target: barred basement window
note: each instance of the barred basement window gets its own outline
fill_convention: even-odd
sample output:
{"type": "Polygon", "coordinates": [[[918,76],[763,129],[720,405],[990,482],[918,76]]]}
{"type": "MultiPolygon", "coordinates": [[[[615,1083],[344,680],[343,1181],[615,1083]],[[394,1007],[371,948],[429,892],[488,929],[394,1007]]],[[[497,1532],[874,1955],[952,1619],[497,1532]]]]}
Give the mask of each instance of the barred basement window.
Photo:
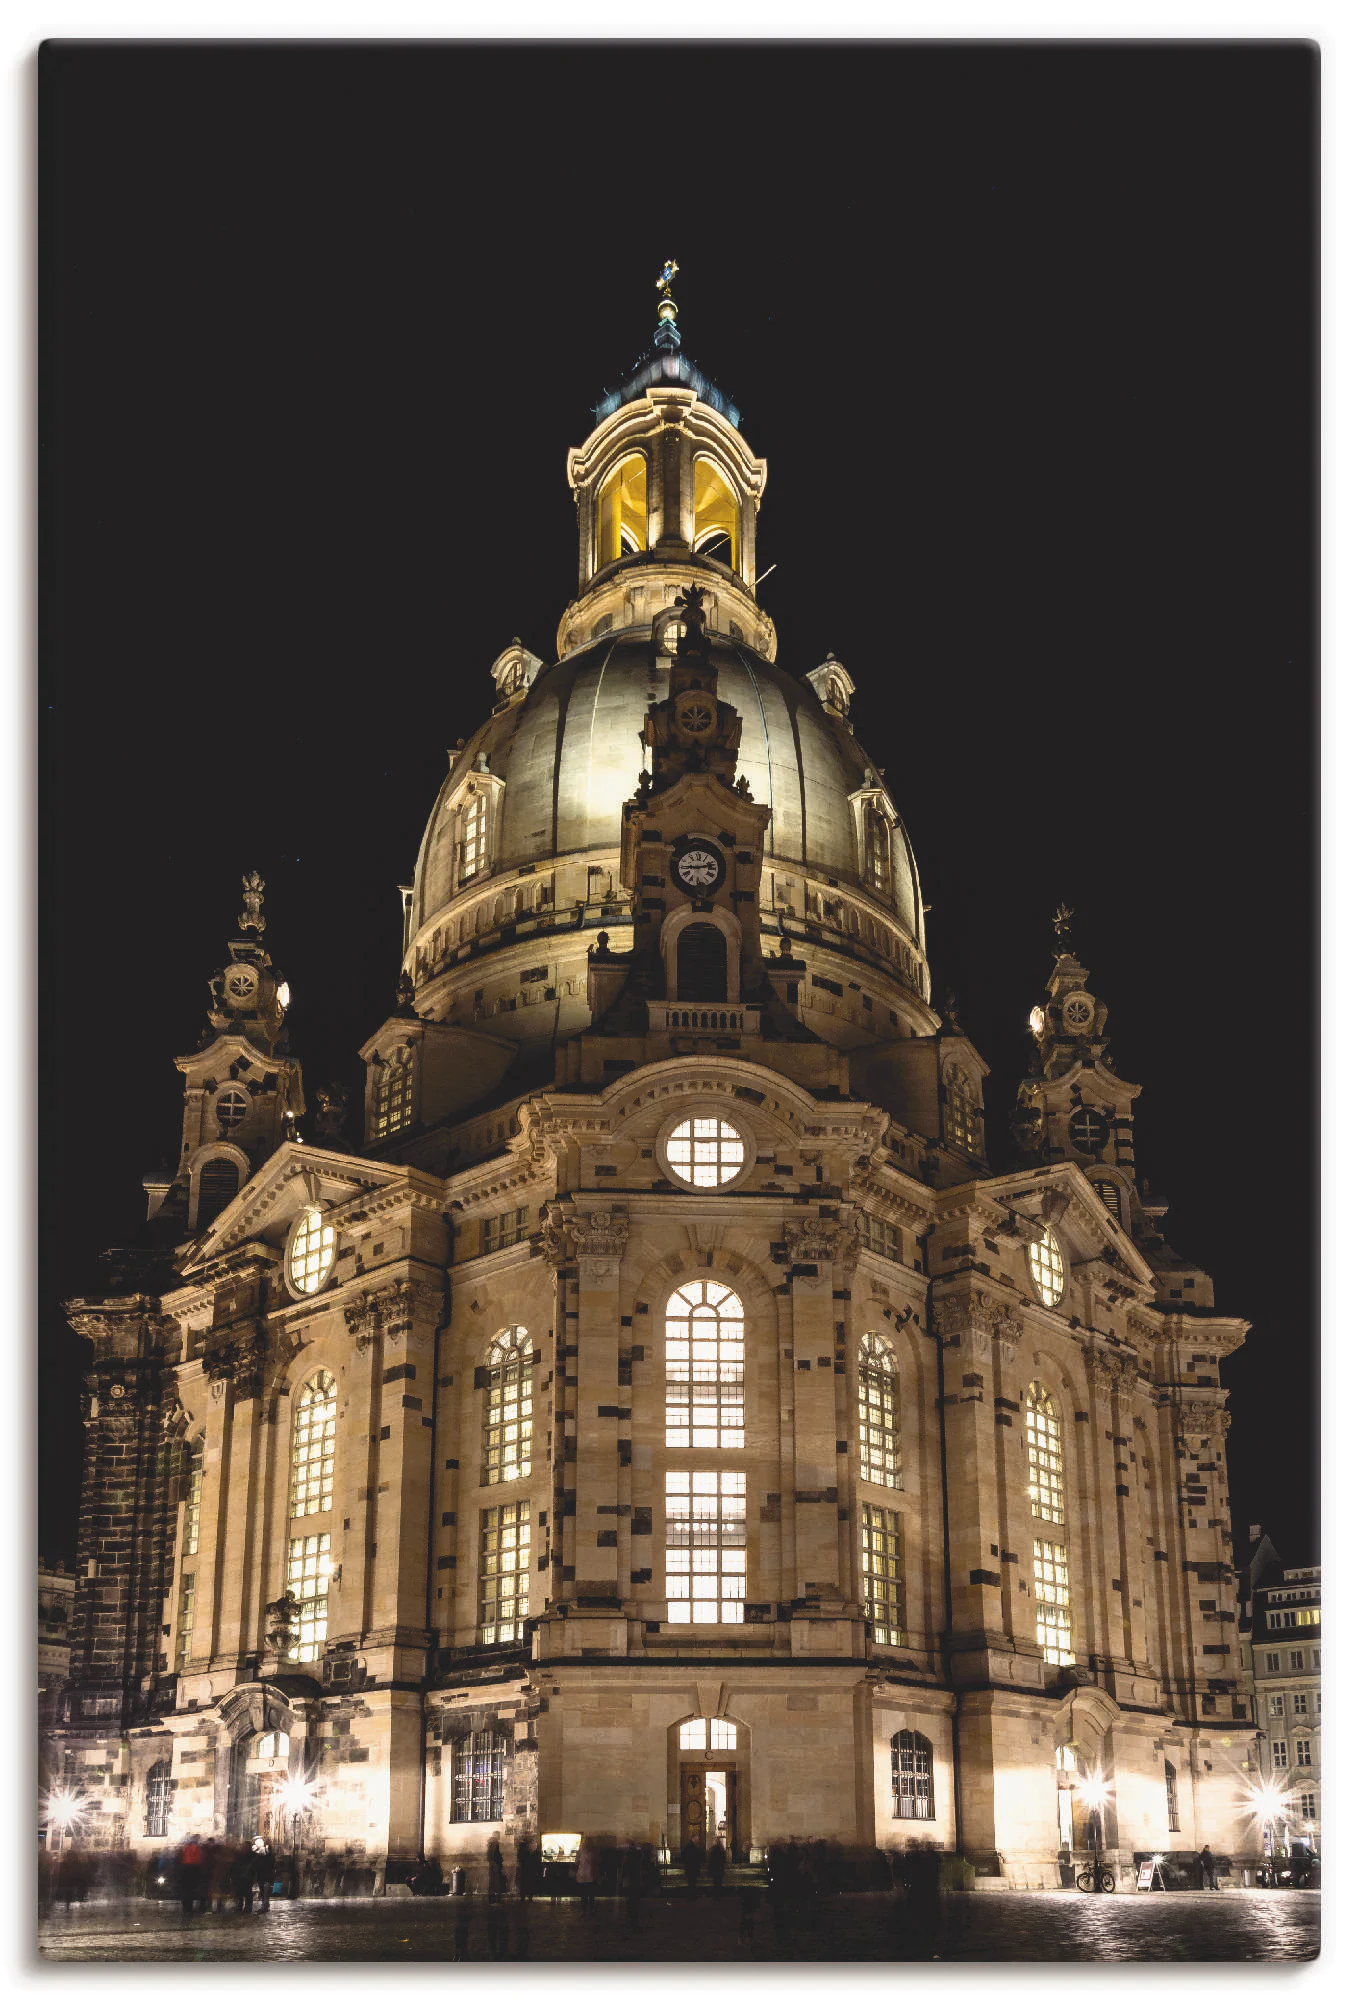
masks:
{"type": "Polygon", "coordinates": [[[881,1645],[904,1646],[900,1516],[876,1506],[864,1504],[861,1510],[861,1553],[865,1600],[874,1640],[881,1645]]]}
{"type": "Polygon", "coordinates": [[[691,1186],[705,1188],[725,1185],[738,1174],[745,1160],[745,1144],[738,1130],[725,1120],[714,1116],[681,1120],[665,1141],[665,1159],[672,1172],[682,1181],[691,1186]]]}
{"type": "Polygon", "coordinates": [[[1059,1544],[1037,1539],[1034,1544],[1034,1592],[1037,1610],[1037,1637],[1046,1662],[1060,1665],[1073,1663],[1069,1576],[1066,1549],[1059,1544]]]}
{"type": "Polygon", "coordinates": [[[1031,1277],[1037,1292],[1043,1303],[1049,1307],[1055,1306],[1061,1299],[1065,1281],[1064,1260],[1061,1248],[1051,1230],[1044,1228],[1041,1240],[1028,1246],[1028,1259],[1031,1277]]]}
{"type": "Polygon", "coordinates": [[[671,1472],[666,1473],[666,1572],[667,1616],[670,1622],[743,1623],[746,1575],[745,1473],[671,1472]]]}
{"type": "Polygon", "coordinates": [[[191,1573],[185,1573],[181,1576],[176,1638],[176,1672],[183,1672],[191,1656],[193,1635],[195,1600],[195,1576],[191,1573]]]}
{"type": "Polygon", "coordinates": [[[299,1603],[297,1636],[287,1653],[288,1660],[311,1661],[319,1657],[325,1642],[328,1623],[328,1589],[331,1570],[330,1537],[328,1533],[292,1539],[289,1544],[287,1586],[299,1603]]]}
{"type": "Polygon", "coordinates": [[[1063,1459],[1060,1418],[1051,1395],[1035,1380],[1025,1392],[1025,1426],[1029,1481],[1028,1490],[1032,1513],[1056,1525],[1064,1525],[1063,1459]]]}
{"type": "Polygon", "coordinates": [[[1177,1773],[1174,1765],[1167,1760],[1164,1764],[1164,1772],[1167,1808],[1168,1831],[1173,1832],[1180,1832],[1180,1824],[1178,1804],[1177,1773]]]}
{"type": "Polygon", "coordinates": [[[895,1357],[889,1343],[877,1334],[867,1333],[860,1340],[858,1374],[860,1476],[881,1486],[900,1487],[901,1471],[898,1437],[899,1411],[898,1378],[895,1357]]]}
{"type": "Polygon", "coordinates": [[[487,801],[484,794],[475,794],[463,808],[463,817],[459,874],[459,882],[468,882],[483,868],[487,859],[487,801]]]}
{"type": "Polygon", "coordinates": [[[311,1377],[301,1391],[294,1421],[291,1475],[290,1515],[294,1517],[331,1511],[334,1468],[337,1386],[334,1378],[324,1369],[311,1377]]]}
{"type": "Polygon", "coordinates": [[[932,1743],[922,1733],[904,1730],[890,1738],[893,1818],[931,1820],[935,1819],[932,1743]]]}
{"type": "Polygon", "coordinates": [[[374,1136],[379,1139],[393,1134],[411,1124],[414,1115],[413,1052],[408,1043],[394,1051],[379,1068],[374,1117],[374,1136]]]}
{"type": "Polygon", "coordinates": [[[488,1728],[464,1736],[455,1743],[452,1762],[452,1800],[451,1821],[456,1822],[492,1822],[504,1820],[504,1773],[507,1747],[505,1734],[498,1729],[488,1728]]]}
{"type": "Polygon", "coordinates": [[[980,1131],[974,1086],[966,1073],[956,1064],[946,1072],[944,1115],[945,1140],[947,1144],[969,1155],[974,1154],[978,1149],[980,1131]]]}
{"type": "Polygon", "coordinates": [[[488,1350],[486,1400],[483,1430],[484,1440],[483,1484],[506,1482],[529,1476],[531,1465],[532,1441],[532,1351],[527,1328],[514,1325],[502,1331],[488,1350]]]}
{"type": "Polygon", "coordinates": [[[666,1444],[673,1447],[743,1448],[745,1443],[744,1418],[744,1309],[740,1297],[726,1285],[710,1280],[695,1280],[673,1292],[666,1307],[666,1444]]]}
{"type": "Polygon", "coordinates": [[[481,1511],[480,1578],[478,1643],[482,1645],[511,1644],[521,1641],[528,1612],[531,1529],[529,1502],[521,1501],[481,1511]]]}
{"type": "Polygon", "coordinates": [[[187,1445],[188,1467],[188,1479],[182,1527],[181,1555],[186,1557],[198,1554],[204,1455],[204,1434],[200,1433],[187,1445]]]}
{"type": "Polygon", "coordinates": [[[148,1837],[163,1839],[167,1833],[170,1807],[173,1795],[170,1762],[162,1760],[152,1765],[147,1773],[144,1833],[148,1837]]]}
{"type": "Polygon", "coordinates": [[[530,1233],[527,1205],[497,1216],[483,1219],[481,1251],[484,1255],[527,1239],[530,1233]]]}
{"type": "Polygon", "coordinates": [[[903,1262],[901,1232],[896,1226],[886,1222],[881,1218],[856,1208],[854,1218],[856,1231],[865,1247],[898,1263],[903,1262]]]}

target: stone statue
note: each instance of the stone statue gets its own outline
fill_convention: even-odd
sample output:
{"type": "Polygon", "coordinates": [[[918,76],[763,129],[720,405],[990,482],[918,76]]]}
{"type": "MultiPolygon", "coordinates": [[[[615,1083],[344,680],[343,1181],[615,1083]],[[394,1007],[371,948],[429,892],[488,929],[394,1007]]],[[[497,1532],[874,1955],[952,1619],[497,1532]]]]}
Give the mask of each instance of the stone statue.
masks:
{"type": "Polygon", "coordinates": [[[414,983],[409,972],[403,969],[398,980],[396,990],[396,1012],[398,1016],[409,1017],[414,1014],[414,1000],[415,990],[414,983]]]}
{"type": "Polygon", "coordinates": [[[301,1604],[290,1587],[276,1600],[266,1603],[267,1629],[268,1644],[279,1652],[286,1654],[296,1642],[301,1604]]]}
{"type": "Polygon", "coordinates": [[[256,870],[242,876],[244,906],[239,921],[241,931],[255,930],[261,937],[267,925],[262,913],[262,905],[265,882],[256,870]]]}

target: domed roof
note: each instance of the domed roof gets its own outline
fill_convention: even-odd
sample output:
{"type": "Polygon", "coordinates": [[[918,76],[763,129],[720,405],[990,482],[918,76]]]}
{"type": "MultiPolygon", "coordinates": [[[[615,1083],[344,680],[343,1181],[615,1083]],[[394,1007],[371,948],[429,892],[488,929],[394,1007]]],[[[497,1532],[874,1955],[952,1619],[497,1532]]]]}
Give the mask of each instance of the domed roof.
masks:
{"type": "MultiPolygon", "coordinates": [[[[428,824],[417,863],[408,938],[410,942],[455,897],[457,814],[445,809],[471,771],[481,768],[505,782],[492,875],[580,852],[619,848],[621,806],[636,790],[643,759],[641,732],[647,707],[668,694],[668,678],[647,626],[605,634],[538,674],[525,694],[500,708],[466,744],[451,767],[428,824]]],[[[766,853],[771,863],[863,889],[852,795],[882,785],[879,773],[843,719],[828,712],[811,686],[725,634],[711,639],[720,698],[738,709],[743,724],[738,771],[756,800],[773,808],[766,853]]],[[[918,876],[909,843],[898,823],[891,830],[891,886],[890,907],[923,953],[923,932],[918,876]]]]}

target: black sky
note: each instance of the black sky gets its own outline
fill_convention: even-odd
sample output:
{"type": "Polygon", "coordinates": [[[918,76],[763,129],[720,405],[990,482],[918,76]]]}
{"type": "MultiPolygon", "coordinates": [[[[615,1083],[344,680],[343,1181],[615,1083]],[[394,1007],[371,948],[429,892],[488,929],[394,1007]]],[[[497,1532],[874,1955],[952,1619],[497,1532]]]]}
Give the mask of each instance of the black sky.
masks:
{"type": "Polygon", "coordinates": [[[61,45],[45,48],[41,67],[41,1547],[74,1554],[80,1354],[57,1303],[95,1280],[95,1253],[136,1230],[143,1172],[178,1146],[177,1054],[194,1047],[248,866],[267,876],[268,945],[294,986],[293,1031],[309,1082],[360,1079],[354,1051],[388,1011],[399,960],[399,899],[452,745],[489,712],[489,663],[514,634],[547,660],[576,569],[565,453],[650,337],[660,260],[677,257],[684,346],[743,411],[743,430],[771,467],[758,544],[783,664],[802,673],[833,648],[857,680],[857,732],[885,765],[922,869],[932,970],[992,1068],[987,1105],[995,1166],[1050,960],[1049,912],[1065,898],[1125,1076],[1138,1081],[1138,1168],[1171,1203],[1167,1234],[1216,1277],[1218,1307],[1255,1325],[1227,1368],[1236,1528],[1263,1520],[1287,1560],[1317,1555],[1315,1112],[1315,54],[1303,45],[61,45]]]}

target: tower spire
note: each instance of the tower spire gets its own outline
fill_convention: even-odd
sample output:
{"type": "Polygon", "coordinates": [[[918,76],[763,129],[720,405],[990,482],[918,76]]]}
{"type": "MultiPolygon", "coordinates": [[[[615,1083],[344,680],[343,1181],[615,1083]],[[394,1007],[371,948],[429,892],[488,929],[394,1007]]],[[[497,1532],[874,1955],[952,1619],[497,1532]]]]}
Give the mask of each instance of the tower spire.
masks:
{"type": "Polygon", "coordinates": [[[679,272],[677,261],[667,258],[664,263],[660,275],[656,281],[656,289],[662,294],[658,303],[658,325],[653,336],[654,345],[661,349],[679,349],[682,343],[678,322],[678,308],[672,294],[671,281],[679,272]]]}

